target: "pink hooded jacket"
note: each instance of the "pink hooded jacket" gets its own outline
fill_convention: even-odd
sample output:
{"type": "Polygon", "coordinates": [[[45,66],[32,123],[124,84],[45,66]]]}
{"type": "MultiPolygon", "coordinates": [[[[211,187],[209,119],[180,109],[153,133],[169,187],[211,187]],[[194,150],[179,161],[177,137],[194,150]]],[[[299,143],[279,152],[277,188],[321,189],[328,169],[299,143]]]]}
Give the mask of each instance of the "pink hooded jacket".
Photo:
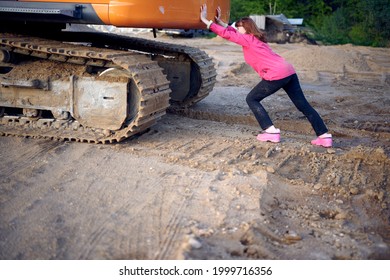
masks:
{"type": "Polygon", "coordinates": [[[210,30],[223,38],[242,46],[245,61],[259,74],[262,79],[270,81],[282,79],[296,73],[293,66],[280,56],[272,51],[268,44],[261,41],[251,34],[240,34],[237,30],[230,26],[226,28],[214,23],[210,24],[210,30]]]}

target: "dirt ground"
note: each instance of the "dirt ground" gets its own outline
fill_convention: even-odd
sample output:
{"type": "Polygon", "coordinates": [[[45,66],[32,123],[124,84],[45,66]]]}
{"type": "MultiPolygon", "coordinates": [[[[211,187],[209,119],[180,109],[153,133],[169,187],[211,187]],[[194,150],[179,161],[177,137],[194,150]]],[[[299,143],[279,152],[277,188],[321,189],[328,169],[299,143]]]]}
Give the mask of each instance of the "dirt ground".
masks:
{"type": "Polygon", "coordinates": [[[178,39],[159,35],[159,40],[199,47],[214,58],[218,74],[218,81],[213,92],[205,99],[186,111],[171,111],[146,133],[118,144],[105,145],[7,137],[0,137],[0,259],[317,259],[390,259],[389,183],[390,165],[390,53],[388,49],[351,46],[318,46],[301,44],[271,45],[274,50],[295,65],[307,98],[324,119],[334,137],[334,147],[328,149],[312,146],[309,141],[315,137],[310,124],[281,90],[263,102],[281,133],[282,141],[277,144],[257,142],[255,136],[260,129],[245,102],[246,94],[260,79],[244,62],[240,47],[219,38],[178,39]]]}

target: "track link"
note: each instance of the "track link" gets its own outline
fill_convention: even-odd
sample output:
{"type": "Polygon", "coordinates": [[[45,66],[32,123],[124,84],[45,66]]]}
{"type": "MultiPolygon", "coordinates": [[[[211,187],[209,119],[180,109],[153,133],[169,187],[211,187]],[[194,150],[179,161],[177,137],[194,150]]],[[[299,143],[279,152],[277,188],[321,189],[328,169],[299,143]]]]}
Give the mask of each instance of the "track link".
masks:
{"type": "Polygon", "coordinates": [[[114,131],[83,126],[76,119],[58,120],[60,119],[31,118],[20,116],[11,116],[3,115],[0,120],[0,134],[27,137],[38,137],[94,143],[108,143],[119,142],[127,138],[144,131],[156,123],[157,119],[164,115],[169,105],[170,92],[169,83],[158,64],[145,55],[127,51],[86,47],[78,45],[62,43],[58,41],[18,35],[3,34],[0,40],[0,45],[3,50],[39,58],[69,63],[121,69],[135,84],[139,92],[139,98],[138,111],[134,117],[124,123],[121,129],[114,131]]]}

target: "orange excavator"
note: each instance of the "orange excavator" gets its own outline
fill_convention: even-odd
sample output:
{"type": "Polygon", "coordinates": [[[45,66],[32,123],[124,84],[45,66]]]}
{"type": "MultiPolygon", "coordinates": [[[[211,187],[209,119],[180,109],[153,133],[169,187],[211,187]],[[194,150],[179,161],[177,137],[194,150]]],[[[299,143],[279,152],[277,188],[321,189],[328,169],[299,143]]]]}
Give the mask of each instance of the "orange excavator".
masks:
{"type": "Polygon", "coordinates": [[[229,18],[230,0],[63,0],[0,0],[0,135],[7,136],[40,137],[94,143],[109,143],[118,142],[149,129],[164,114],[169,106],[188,107],[206,97],[212,90],[216,80],[216,72],[211,58],[202,50],[192,47],[161,42],[154,40],[94,31],[70,31],[66,27],[73,24],[94,25],[110,25],[118,27],[149,28],[154,31],[158,29],[205,29],[204,25],[199,19],[200,5],[207,3],[210,13],[209,18],[213,18],[215,9],[220,6],[223,12],[222,18],[226,23],[229,18]]]}

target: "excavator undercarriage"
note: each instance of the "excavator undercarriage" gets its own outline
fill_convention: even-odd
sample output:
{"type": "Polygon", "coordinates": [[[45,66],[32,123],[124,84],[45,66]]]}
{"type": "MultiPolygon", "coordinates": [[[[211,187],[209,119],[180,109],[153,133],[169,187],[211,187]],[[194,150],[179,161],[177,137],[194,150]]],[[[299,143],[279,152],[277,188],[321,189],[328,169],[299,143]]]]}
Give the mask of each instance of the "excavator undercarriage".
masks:
{"type": "Polygon", "coordinates": [[[43,38],[11,33],[2,33],[0,39],[0,135],[9,135],[29,137],[39,137],[95,143],[109,143],[118,142],[144,131],[150,127],[163,115],[169,106],[187,107],[205,98],[212,91],[216,78],[216,72],[211,58],[204,52],[195,48],[172,44],[168,44],[140,38],[134,38],[105,33],[87,32],[53,32],[43,38]]]}

